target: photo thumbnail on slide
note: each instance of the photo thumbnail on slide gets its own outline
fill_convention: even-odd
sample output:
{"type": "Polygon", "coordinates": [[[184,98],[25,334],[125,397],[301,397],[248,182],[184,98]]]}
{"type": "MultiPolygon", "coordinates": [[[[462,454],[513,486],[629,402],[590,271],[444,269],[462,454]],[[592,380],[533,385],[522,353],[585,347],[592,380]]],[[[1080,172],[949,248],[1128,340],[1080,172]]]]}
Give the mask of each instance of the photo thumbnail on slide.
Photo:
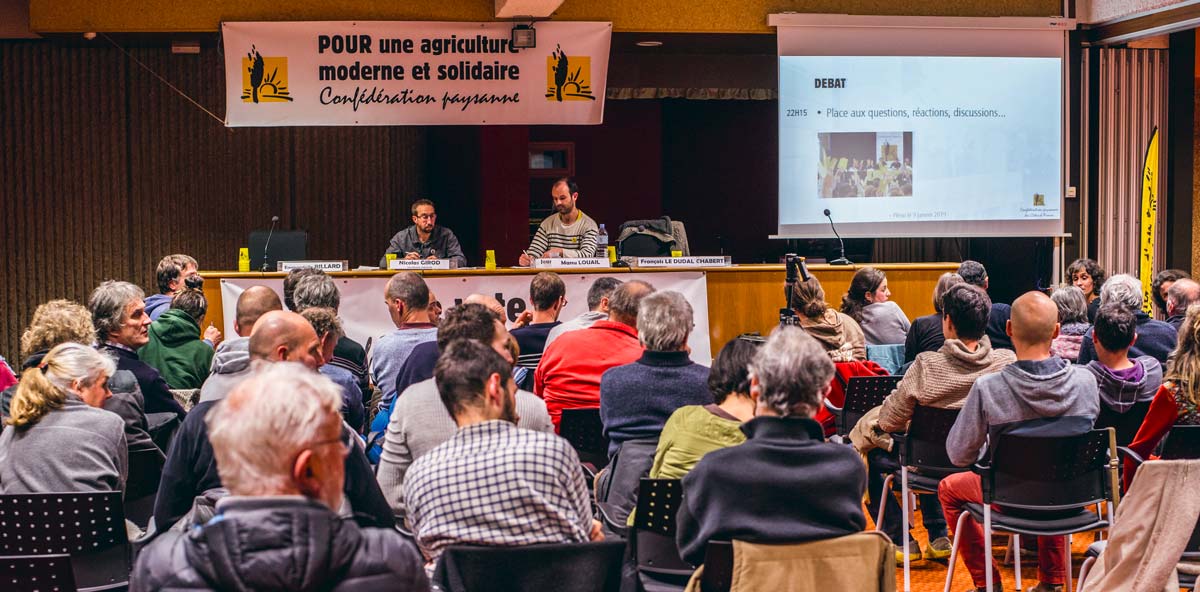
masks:
{"type": "Polygon", "coordinates": [[[820,146],[820,160],[817,171],[818,195],[822,198],[868,197],[911,197],[913,193],[913,132],[825,132],[817,135],[820,146]]]}

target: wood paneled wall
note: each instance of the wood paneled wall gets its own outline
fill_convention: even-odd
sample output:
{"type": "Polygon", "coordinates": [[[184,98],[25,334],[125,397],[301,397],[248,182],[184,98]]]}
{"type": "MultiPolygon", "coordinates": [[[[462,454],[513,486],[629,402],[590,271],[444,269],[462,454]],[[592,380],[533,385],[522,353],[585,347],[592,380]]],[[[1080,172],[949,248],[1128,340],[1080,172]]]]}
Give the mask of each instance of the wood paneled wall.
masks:
{"type": "MultiPolygon", "coordinates": [[[[408,224],[407,204],[427,191],[425,128],[225,128],[112,46],[68,47],[46,41],[0,41],[0,354],[19,364],[18,339],[37,304],[56,297],[84,301],[92,288],[105,278],[126,279],[154,291],[153,268],[161,256],[175,252],[190,253],[207,269],[236,269],[237,253],[250,230],[268,227],[271,215],[280,215],[280,229],[308,229],[310,257],[347,258],[354,264],[377,262],[391,233],[408,224]]],[[[130,49],[131,55],[215,113],[224,114],[222,56],[209,47],[200,55],[173,56],[164,48],[130,49]]]]}

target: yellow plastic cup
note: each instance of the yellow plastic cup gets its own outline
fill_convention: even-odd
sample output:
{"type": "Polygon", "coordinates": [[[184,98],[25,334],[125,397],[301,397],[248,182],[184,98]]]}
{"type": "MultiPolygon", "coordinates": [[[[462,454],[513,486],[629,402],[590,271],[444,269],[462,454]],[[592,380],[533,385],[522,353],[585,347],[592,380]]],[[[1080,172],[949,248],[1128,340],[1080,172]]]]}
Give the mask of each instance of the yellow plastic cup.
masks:
{"type": "Polygon", "coordinates": [[[674,258],[678,258],[682,257],[682,251],[680,250],[672,250],[671,253],[671,257],[674,258]]]}
{"type": "Polygon", "coordinates": [[[385,256],[385,261],[386,269],[391,269],[391,262],[397,259],[397,254],[393,253],[386,253],[385,256]]]}
{"type": "Polygon", "coordinates": [[[496,270],[496,259],[494,250],[486,250],[485,255],[485,269],[490,270],[496,270]]]}
{"type": "Polygon", "coordinates": [[[248,247],[243,247],[239,249],[238,262],[238,272],[250,272],[250,256],[248,247]]]}
{"type": "Polygon", "coordinates": [[[607,246],[607,255],[610,263],[614,263],[617,261],[616,248],[615,246],[607,246]]]}

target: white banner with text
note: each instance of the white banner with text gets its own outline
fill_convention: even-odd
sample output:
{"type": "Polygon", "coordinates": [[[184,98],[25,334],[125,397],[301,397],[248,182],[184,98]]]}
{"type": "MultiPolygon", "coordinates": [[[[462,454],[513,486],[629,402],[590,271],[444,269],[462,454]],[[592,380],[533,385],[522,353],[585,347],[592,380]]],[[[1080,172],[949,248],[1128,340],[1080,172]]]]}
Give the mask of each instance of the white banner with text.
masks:
{"type": "MultiPolygon", "coordinates": [[[[341,295],[339,314],[347,336],[366,346],[368,339],[377,339],[395,329],[383,297],[388,277],[354,278],[334,277],[341,295]]],[[[493,276],[425,277],[427,284],[444,308],[451,308],[473,292],[494,295],[505,307],[507,324],[511,324],[522,312],[531,308],[528,302],[531,275],[497,275],[493,276]]],[[[713,356],[710,346],[706,274],[696,271],[651,273],[623,273],[617,278],[623,281],[639,279],[649,282],[658,290],[673,290],[681,293],[692,306],[695,326],[689,338],[692,360],[710,366],[713,356]]],[[[241,293],[250,286],[263,285],[275,290],[282,300],[283,278],[244,279],[221,279],[222,312],[225,322],[222,330],[227,338],[235,336],[236,302],[241,293]]],[[[560,276],[567,287],[567,303],[559,317],[564,321],[575,317],[587,310],[586,295],[593,281],[604,273],[591,274],[564,274],[560,276]]]]}
{"type": "Polygon", "coordinates": [[[227,22],[222,24],[226,80],[227,127],[258,126],[509,124],[601,124],[602,120],[612,28],[610,22],[543,22],[535,24],[537,47],[517,50],[510,42],[512,22],[331,21],[327,22],[227,22]]]}

